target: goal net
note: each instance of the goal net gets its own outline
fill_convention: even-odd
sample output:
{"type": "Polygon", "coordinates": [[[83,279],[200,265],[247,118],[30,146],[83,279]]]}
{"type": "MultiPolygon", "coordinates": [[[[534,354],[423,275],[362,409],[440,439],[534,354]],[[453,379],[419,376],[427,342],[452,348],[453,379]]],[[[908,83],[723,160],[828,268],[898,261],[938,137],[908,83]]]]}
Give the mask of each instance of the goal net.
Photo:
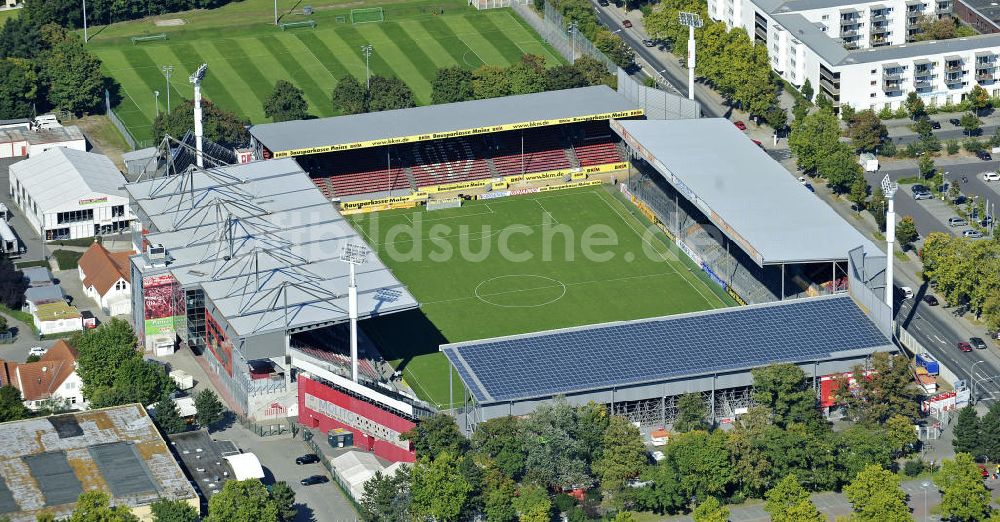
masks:
{"type": "Polygon", "coordinates": [[[379,7],[372,8],[351,9],[351,21],[353,24],[377,22],[381,22],[384,21],[384,15],[383,8],[379,7]]]}

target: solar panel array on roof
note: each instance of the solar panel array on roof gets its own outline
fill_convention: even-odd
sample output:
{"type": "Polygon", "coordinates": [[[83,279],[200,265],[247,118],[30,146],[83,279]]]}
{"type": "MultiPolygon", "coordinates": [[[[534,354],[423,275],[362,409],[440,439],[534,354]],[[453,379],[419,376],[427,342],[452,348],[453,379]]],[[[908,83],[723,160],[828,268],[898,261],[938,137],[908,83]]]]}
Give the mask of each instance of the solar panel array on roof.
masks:
{"type": "Polygon", "coordinates": [[[74,415],[69,414],[64,415],[57,415],[46,417],[56,431],[60,439],[81,436],[83,435],[83,431],[74,415]]]}
{"type": "Polygon", "coordinates": [[[124,442],[111,443],[88,447],[89,452],[109,487],[114,497],[119,498],[134,494],[155,491],[156,487],[152,480],[146,467],[137,453],[134,445],[124,442]]]}
{"type": "Polygon", "coordinates": [[[82,486],[73,469],[68,462],[64,451],[48,452],[24,457],[24,461],[28,466],[32,477],[38,485],[47,506],[54,506],[76,502],[77,498],[83,491],[82,486]]]}
{"type": "Polygon", "coordinates": [[[891,344],[847,295],[834,297],[806,299],[772,305],[735,308],[647,320],[616,323],[450,345],[441,347],[479,403],[500,402],[650,382],[670,378],[749,368],[777,362],[801,362],[826,359],[838,352],[882,347],[891,344]]]}
{"type": "Polygon", "coordinates": [[[13,513],[19,511],[20,508],[14,499],[13,495],[9,488],[7,487],[6,482],[2,476],[0,476],[0,514],[7,513],[13,513]]]}

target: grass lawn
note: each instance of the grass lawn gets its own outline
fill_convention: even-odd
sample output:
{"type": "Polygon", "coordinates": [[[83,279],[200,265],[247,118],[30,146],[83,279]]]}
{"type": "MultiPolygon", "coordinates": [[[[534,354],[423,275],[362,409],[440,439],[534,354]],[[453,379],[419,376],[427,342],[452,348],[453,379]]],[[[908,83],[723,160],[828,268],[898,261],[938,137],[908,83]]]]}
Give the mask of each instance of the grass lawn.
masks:
{"type": "Polygon", "coordinates": [[[56,259],[60,270],[74,269],[78,267],[78,262],[84,253],[80,252],[60,249],[52,252],[52,254],[56,259]]]}
{"type": "MultiPolygon", "coordinates": [[[[440,344],[596,323],[650,317],[730,306],[734,303],[656,229],[638,217],[617,193],[602,186],[467,203],[460,208],[429,212],[410,209],[352,216],[354,225],[378,251],[380,257],[421,303],[422,310],[361,322],[365,330],[420,397],[441,407],[448,407],[448,364],[437,348],[440,344]],[[592,249],[582,243],[589,232],[610,240],[591,250],[608,258],[584,254],[592,249]],[[504,255],[504,244],[513,255],[504,255]]],[[[461,401],[460,381],[455,378],[456,400],[461,401]]]]}
{"type": "MultiPolygon", "coordinates": [[[[458,0],[417,1],[404,3],[366,2],[365,6],[385,4],[385,22],[351,25],[349,13],[354,4],[313,2],[317,27],[280,30],[273,25],[273,4],[268,0],[247,0],[209,11],[200,10],[161,16],[155,19],[181,18],[188,23],[181,26],[156,26],[152,19],[120,23],[92,31],[91,48],[102,59],[106,71],[122,85],[122,100],[115,110],[138,139],[149,139],[149,128],[158,110],[166,110],[167,86],[161,65],[174,65],[170,83],[171,106],[193,95],[188,76],[202,63],[210,64],[203,86],[203,95],[220,106],[250,118],[253,123],[265,123],[262,104],[278,79],[288,79],[304,91],[312,115],[323,117],[336,115],[329,96],[338,78],[349,73],[364,81],[366,61],[359,48],[370,43],[374,49],[370,61],[371,73],[399,77],[411,87],[419,104],[430,104],[431,83],[438,68],[456,65],[471,69],[487,64],[505,66],[518,61],[524,53],[540,54],[551,64],[562,63],[562,59],[508,9],[480,12],[458,0]],[[130,36],[167,33],[169,40],[131,44],[130,36]],[[160,91],[158,107],[154,91],[160,91]]],[[[292,2],[278,2],[283,21],[305,20],[302,15],[288,12],[292,2]]]]}
{"type": "Polygon", "coordinates": [[[0,10],[0,27],[5,23],[7,19],[17,17],[21,11],[21,9],[9,9],[5,10],[0,10]]]}

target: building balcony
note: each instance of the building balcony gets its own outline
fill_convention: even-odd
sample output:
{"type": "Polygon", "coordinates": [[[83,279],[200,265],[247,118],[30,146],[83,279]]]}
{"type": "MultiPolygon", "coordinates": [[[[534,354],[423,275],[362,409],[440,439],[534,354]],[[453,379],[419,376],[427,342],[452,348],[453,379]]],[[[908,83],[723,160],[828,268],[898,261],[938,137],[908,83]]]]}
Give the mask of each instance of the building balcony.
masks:
{"type": "Polygon", "coordinates": [[[950,2],[938,2],[937,6],[937,10],[938,14],[951,13],[953,4],[949,1],[950,2]]]}
{"type": "Polygon", "coordinates": [[[945,71],[951,73],[960,73],[960,72],[964,74],[964,65],[960,62],[947,62],[945,66],[945,71]]]}
{"type": "Polygon", "coordinates": [[[892,91],[901,90],[901,80],[888,80],[884,81],[882,87],[885,92],[892,91]]]}
{"type": "Polygon", "coordinates": [[[828,92],[832,94],[836,95],[840,93],[839,82],[832,82],[826,78],[821,75],[820,78],[820,85],[828,92]]]}
{"type": "Polygon", "coordinates": [[[871,28],[871,35],[887,34],[890,32],[890,28],[888,24],[881,24],[879,25],[873,25],[871,28]]]}
{"type": "Polygon", "coordinates": [[[873,39],[871,43],[872,48],[873,47],[880,47],[892,45],[890,41],[886,39],[881,39],[875,40],[873,39]]]}
{"type": "Polygon", "coordinates": [[[881,14],[872,13],[871,20],[872,23],[883,22],[888,20],[888,14],[886,13],[879,13],[881,14]]]}
{"type": "Polygon", "coordinates": [[[842,38],[847,37],[856,36],[860,35],[858,29],[845,29],[847,30],[842,30],[840,35],[842,38]]]}
{"type": "Polygon", "coordinates": [[[901,70],[884,70],[883,73],[883,81],[897,81],[901,79],[903,75],[901,70]]]}
{"type": "Polygon", "coordinates": [[[977,73],[975,78],[978,83],[991,83],[995,80],[995,76],[993,72],[989,72],[985,73],[977,73]]]}
{"type": "Polygon", "coordinates": [[[845,41],[843,45],[845,49],[850,50],[856,50],[860,48],[860,46],[859,42],[855,41],[845,41]]]}
{"type": "Polygon", "coordinates": [[[915,80],[913,83],[914,88],[918,90],[923,89],[927,89],[933,86],[931,80],[915,80]]]}

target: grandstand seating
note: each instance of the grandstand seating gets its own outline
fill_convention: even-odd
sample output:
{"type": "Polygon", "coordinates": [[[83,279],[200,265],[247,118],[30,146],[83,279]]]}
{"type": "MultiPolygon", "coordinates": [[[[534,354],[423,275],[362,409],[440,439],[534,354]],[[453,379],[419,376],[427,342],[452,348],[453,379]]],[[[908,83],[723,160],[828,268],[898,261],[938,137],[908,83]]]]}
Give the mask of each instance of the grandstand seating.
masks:
{"type": "Polygon", "coordinates": [[[320,167],[309,170],[314,182],[327,197],[339,197],[399,190],[399,191],[412,189],[403,167],[393,158],[395,165],[390,166],[383,148],[352,150],[349,161],[338,161],[346,157],[339,153],[324,161],[309,163],[320,167]]]}
{"type": "Polygon", "coordinates": [[[462,138],[417,143],[410,150],[409,159],[412,163],[412,171],[416,187],[491,178],[492,174],[486,160],[485,150],[478,140],[462,138]]]}
{"type": "Polygon", "coordinates": [[[524,155],[522,172],[521,137],[519,133],[506,133],[499,143],[497,154],[492,160],[500,176],[511,176],[526,173],[540,172],[568,168],[572,166],[562,141],[561,131],[557,128],[545,128],[529,131],[524,131],[524,155]]]}
{"type": "Polygon", "coordinates": [[[619,162],[623,160],[616,146],[617,139],[605,122],[590,122],[579,125],[579,130],[582,136],[572,144],[581,167],[619,162]]]}

